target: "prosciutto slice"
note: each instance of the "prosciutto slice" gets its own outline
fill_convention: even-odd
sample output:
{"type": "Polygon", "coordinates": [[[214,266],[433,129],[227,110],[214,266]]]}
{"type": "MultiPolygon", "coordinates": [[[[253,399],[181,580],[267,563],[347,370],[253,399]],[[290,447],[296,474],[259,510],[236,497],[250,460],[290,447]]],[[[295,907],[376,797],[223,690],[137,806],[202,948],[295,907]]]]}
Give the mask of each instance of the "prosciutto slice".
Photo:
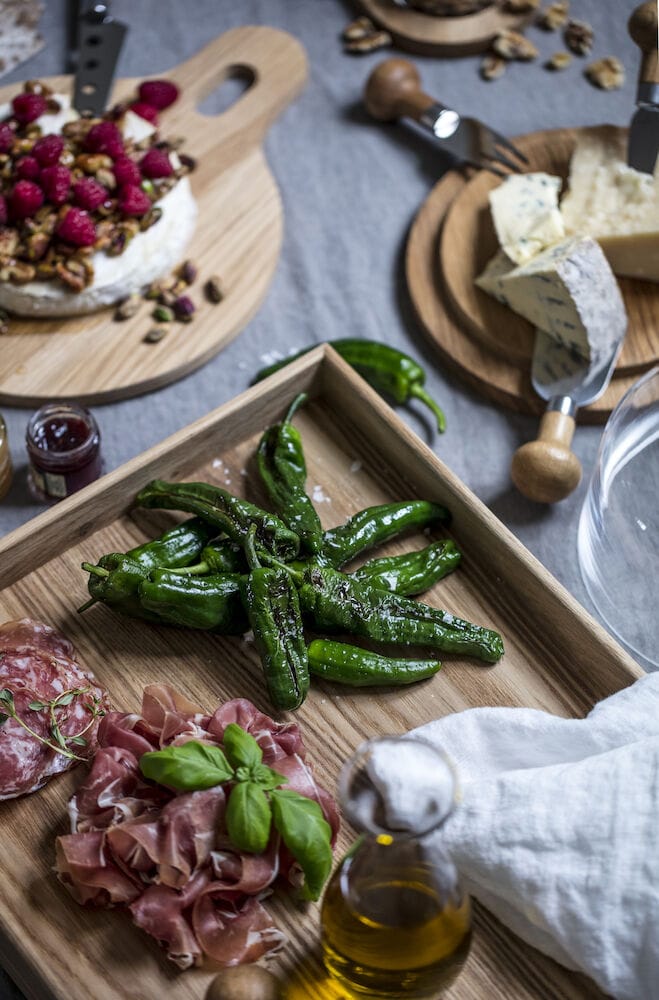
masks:
{"type": "MultiPolygon", "coordinates": [[[[31,710],[30,703],[49,702],[59,695],[74,689],[86,689],[84,694],[76,695],[68,705],[57,709],[57,720],[60,731],[65,738],[74,736],[84,730],[86,745],[74,747],[77,756],[88,757],[95,752],[98,720],[87,730],[91,718],[89,707],[92,697],[97,698],[101,709],[108,708],[107,695],[91,674],[83,670],[76,660],[73,646],[61,633],[47,625],[27,619],[0,624],[0,690],[8,690],[12,693],[17,714],[42,739],[51,739],[51,720],[47,710],[31,710]]],[[[0,727],[0,801],[38,790],[54,775],[69,769],[76,761],[46,746],[9,716],[0,727]]]]}
{"type": "Polygon", "coordinates": [[[226,796],[222,787],[180,794],[142,778],[138,760],[144,752],[194,740],[220,747],[226,727],[233,721],[252,734],[263,750],[263,761],[288,777],[288,787],[318,802],[335,838],[340,824],[337,809],[330,795],[316,783],[297,724],[276,723],[245,699],[230,700],[211,715],[165,684],[145,688],[140,714],[108,712],[97,729],[99,746],[87,777],[69,804],[72,833],[57,840],[57,875],[76,900],[84,905],[127,907],[135,924],[163,944],[171,961],[184,969],[211,959],[215,965],[229,966],[252,961],[281,947],[284,938],[261,903],[277,881],[295,883],[295,864],[274,831],[266,850],[260,855],[243,854],[232,845],[225,827],[226,796]]]}

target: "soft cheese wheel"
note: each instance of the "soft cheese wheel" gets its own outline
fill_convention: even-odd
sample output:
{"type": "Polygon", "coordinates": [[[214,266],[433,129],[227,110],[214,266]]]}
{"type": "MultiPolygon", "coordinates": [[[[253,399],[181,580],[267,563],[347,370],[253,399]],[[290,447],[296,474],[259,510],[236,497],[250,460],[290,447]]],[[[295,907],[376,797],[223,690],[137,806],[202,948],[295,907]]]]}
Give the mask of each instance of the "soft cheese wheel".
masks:
{"type": "Polygon", "coordinates": [[[600,246],[591,238],[569,238],[549,248],[524,265],[514,267],[500,250],[476,281],[479,287],[556,339],[588,360],[606,351],[623,336],[627,325],[626,311],[618,285],[600,246]]]}
{"type": "Polygon", "coordinates": [[[599,242],[616,274],[659,282],[659,166],[655,170],[654,176],[634,170],[626,164],[626,140],[620,130],[609,126],[585,131],[578,142],[570,164],[569,188],[560,205],[567,234],[589,235],[599,242]]]}
{"type": "MultiPolygon", "coordinates": [[[[116,303],[127,296],[144,288],[152,282],[173,270],[183,257],[185,248],[193,234],[197,216],[197,208],[187,176],[182,179],[156,203],[162,212],[160,219],[147,230],[136,235],[121,255],[111,256],[101,250],[90,257],[95,272],[92,283],[81,292],[73,292],[56,281],[35,281],[22,285],[0,282],[0,306],[13,314],[28,317],[56,317],[86,314],[116,303]]],[[[79,117],[66,94],[54,94],[62,110],[53,114],[47,114],[36,120],[44,133],[59,132],[66,123],[79,117]]],[[[129,111],[124,119],[124,135],[139,142],[155,131],[154,126],[129,111]]],[[[10,104],[0,107],[0,119],[10,114],[10,104]]]]}

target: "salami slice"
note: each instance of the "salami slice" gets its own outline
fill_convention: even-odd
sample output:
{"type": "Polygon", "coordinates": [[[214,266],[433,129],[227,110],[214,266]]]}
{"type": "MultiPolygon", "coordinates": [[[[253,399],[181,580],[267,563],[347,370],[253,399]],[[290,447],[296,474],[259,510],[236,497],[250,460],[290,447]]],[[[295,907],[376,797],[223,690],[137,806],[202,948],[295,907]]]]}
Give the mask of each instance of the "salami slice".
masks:
{"type": "MultiPolygon", "coordinates": [[[[54,775],[67,770],[76,763],[74,759],[46,745],[38,739],[53,741],[51,713],[49,709],[33,707],[38,704],[47,704],[69,692],[82,690],[55,710],[55,718],[59,731],[66,742],[84,731],[84,744],[68,744],[78,757],[88,758],[95,752],[98,721],[90,709],[95,703],[102,711],[108,708],[107,695],[91,674],[83,670],[76,661],[73,646],[61,633],[47,625],[27,619],[0,624],[0,691],[11,691],[16,714],[37,736],[33,735],[14,718],[8,716],[0,727],[0,801],[38,790],[54,775]]],[[[0,713],[6,708],[0,703],[0,713]]]]}

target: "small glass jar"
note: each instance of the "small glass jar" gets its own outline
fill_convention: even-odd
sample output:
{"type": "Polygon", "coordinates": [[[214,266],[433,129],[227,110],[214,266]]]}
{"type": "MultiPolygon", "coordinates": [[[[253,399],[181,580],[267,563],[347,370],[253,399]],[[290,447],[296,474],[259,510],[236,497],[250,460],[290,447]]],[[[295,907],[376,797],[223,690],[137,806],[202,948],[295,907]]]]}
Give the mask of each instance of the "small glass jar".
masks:
{"type": "Polygon", "coordinates": [[[92,414],[85,408],[75,403],[48,403],[33,414],[27,426],[26,442],[29,459],[29,484],[34,497],[45,502],[55,502],[79,490],[99,477],[102,470],[100,447],[100,431],[92,414]]]}
{"type": "Polygon", "coordinates": [[[6,495],[11,485],[13,475],[13,471],[8,441],[6,425],[2,416],[0,414],[0,500],[6,495]]]}
{"type": "Polygon", "coordinates": [[[339,781],[339,800],[347,818],[362,835],[340,863],[325,892],[321,910],[321,932],[324,962],[329,973],[353,996],[433,1000],[441,995],[458,975],[466,959],[471,943],[471,905],[463,890],[455,867],[443,846],[439,830],[456,802],[456,779],[448,758],[432,743],[411,737],[385,737],[366,741],[344,766],[339,781]]]}

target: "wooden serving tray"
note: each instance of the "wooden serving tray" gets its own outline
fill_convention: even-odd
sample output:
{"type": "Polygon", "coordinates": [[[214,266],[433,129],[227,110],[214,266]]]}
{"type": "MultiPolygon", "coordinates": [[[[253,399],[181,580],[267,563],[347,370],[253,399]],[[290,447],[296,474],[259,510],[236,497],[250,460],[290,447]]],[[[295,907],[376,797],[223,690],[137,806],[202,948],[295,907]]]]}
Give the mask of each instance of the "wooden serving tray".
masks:
{"type": "Polygon", "coordinates": [[[510,29],[516,30],[527,24],[532,14],[515,14],[505,10],[500,0],[493,5],[471,14],[459,16],[434,16],[410,7],[401,6],[394,0],[357,0],[358,9],[391,35],[395,45],[401,49],[422,55],[447,57],[468,55],[484,51],[499,32],[510,29]]]}
{"type": "MultiPolygon", "coordinates": [[[[89,404],[107,402],[144,393],[176,380],[205,363],[240,332],[264,299],[275,269],[282,241],[283,215],[279,192],[265,160],[262,145],[267,129],[303,87],[308,69],[302,46],[288,33],[267,27],[239,27],[220,36],[183,64],[160,76],[174,81],[180,88],[180,99],[160,116],[163,136],[185,136],[184,150],[198,162],[189,179],[199,208],[196,229],[187,250],[200,272],[191,294],[198,308],[191,324],[173,323],[166,337],[158,343],[145,343],[143,338],[153,324],[147,302],[134,318],[116,322],[113,307],[81,317],[46,320],[12,319],[0,351],[0,403],[31,407],[56,398],[74,398],[89,404]],[[229,77],[238,75],[251,80],[250,86],[228,110],[213,118],[198,112],[197,107],[229,77]],[[219,275],[227,294],[218,306],[205,301],[201,287],[211,275],[219,275]]],[[[132,97],[141,78],[118,80],[110,103],[132,97]]],[[[57,93],[72,91],[72,77],[44,78],[57,93]]],[[[10,100],[20,88],[15,84],[0,89],[0,103],[10,100]]]]}
{"type": "MultiPolygon", "coordinates": [[[[411,229],[406,252],[406,276],[411,297],[422,326],[449,365],[459,372],[471,386],[496,402],[522,412],[542,413],[547,404],[534,393],[530,379],[534,332],[531,324],[474,286],[474,281],[498,248],[487,197],[499,180],[484,170],[472,175],[451,171],[440,180],[422,206],[411,229]]],[[[609,387],[597,401],[578,411],[577,420],[584,423],[602,423],[638,376],[659,361],[659,287],[656,283],[618,278],[630,320],[622,352],[609,387]]],[[[580,130],[562,129],[529,134],[515,139],[515,143],[529,159],[528,171],[543,171],[566,178],[573,148],[580,130]]]]}
{"type": "MultiPolygon", "coordinates": [[[[596,701],[628,685],[643,672],[476,498],[329,347],[321,347],[40,516],[0,541],[4,588],[0,593],[0,620],[30,615],[61,628],[122,710],[137,710],[145,683],[171,682],[208,710],[227,698],[244,695],[269,712],[262,674],[252,643],[189,631],[155,627],[115,615],[101,605],[80,616],[74,610],[87,596],[80,561],[136,544],[170,524],[172,515],[150,511],[130,512],[138,488],[153,477],[207,479],[260,500],[252,455],[265,425],[281,417],[294,393],[308,389],[313,399],[296,417],[307,454],[309,491],[325,497],[317,505],[325,527],[336,524],[366,505],[414,496],[445,502],[454,514],[451,532],[464,555],[462,566],[428,595],[429,601],[503,632],[506,657],[492,668],[450,656],[436,677],[405,689],[356,690],[314,681],[309,697],[296,715],[321,782],[333,790],[341,763],[366,736],[402,732],[452,711],[480,705],[532,706],[567,716],[584,716],[596,701]]],[[[52,871],[55,835],[67,831],[66,801],[82,777],[74,772],[54,780],[41,792],[1,804],[0,861],[4,890],[0,897],[0,961],[33,1000],[123,1000],[127,997],[201,1000],[211,976],[206,970],[175,971],[156,944],[134,927],[125,912],[80,908],[57,881],[52,871]]],[[[473,949],[461,978],[446,994],[448,999],[594,1000],[602,995],[586,977],[571,973],[526,945],[479,906],[473,949]]],[[[288,984],[287,997],[311,1000],[342,995],[325,981],[318,955],[318,906],[297,909],[291,899],[277,892],[267,905],[290,941],[272,965],[288,984]]],[[[390,546],[392,552],[417,547],[425,541],[423,536],[390,546]]],[[[353,838],[344,827],[336,852],[337,860],[353,838]]]]}

